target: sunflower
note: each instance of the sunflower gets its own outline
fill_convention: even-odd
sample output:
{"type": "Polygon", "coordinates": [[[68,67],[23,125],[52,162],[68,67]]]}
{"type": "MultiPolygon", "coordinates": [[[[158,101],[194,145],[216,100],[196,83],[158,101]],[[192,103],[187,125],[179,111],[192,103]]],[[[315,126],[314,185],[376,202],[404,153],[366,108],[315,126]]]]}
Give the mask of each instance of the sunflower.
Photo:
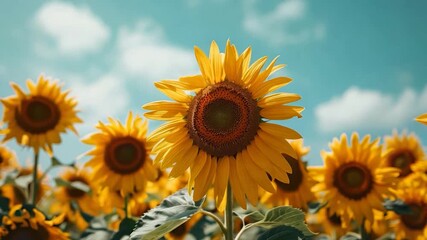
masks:
{"type": "Polygon", "coordinates": [[[56,144],[61,142],[60,133],[64,132],[68,129],[77,134],[73,124],[82,122],[77,115],[75,108],[77,104],[76,100],[68,97],[69,91],[61,92],[61,86],[55,81],[48,81],[45,77],[41,75],[36,83],[30,80],[26,82],[29,90],[29,94],[24,93],[22,89],[15,83],[11,83],[11,87],[15,90],[16,95],[1,99],[4,106],[4,110],[3,121],[9,124],[5,132],[5,136],[3,142],[15,137],[19,144],[33,148],[37,154],[41,147],[51,154],[52,150],[52,144],[56,144]]]}
{"type": "Polygon", "coordinates": [[[2,173],[2,172],[9,169],[18,167],[18,162],[15,153],[4,145],[0,144],[0,178],[2,173]]]}
{"type": "Polygon", "coordinates": [[[408,177],[413,181],[405,181],[404,187],[399,188],[396,195],[402,200],[411,208],[412,212],[411,214],[399,215],[392,213],[390,217],[393,221],[397,239],[405,239],[422,240],[427,239],[427,181],[423,178],[421,173],[411,175],[413,176],[408,177]]]}
{"type": "Polygon", "coordinates": [[[276,179],[273,183],[276,185],[277,193],[270,193],[266,192],[261,199],[261,202],[275,206],[284,205],[290,205],[297,208],[307,209],[307,203],[316,199],[314,195],[311,190],[315,183],[313,179],[308,175],[305,164],[301,158],[309,152],[309,148],[303,146],[303,141],[301,139],[290,142],[298,157],[299,158],[295,159],[287,155],[284,156],[292,167],[292,174],[289,175],[290,183],[286,184],[276,179]]]}
{"type": "Polygon", "coordinates": [[[55,198],[55,202],[50,205],[50,212],[55,214],[62,213],[66,214],[67,220],[75,224],[79,230],[83,230],[87,228],[88,224],[82,216],[79,210],[92,216],[96,216],[100,213],[100,209],[93,193],[95,189],[95,185],[91,183],[89,172],[85,169],[81,169],[69,168],[61,174],[60,178],[71,184],[71,186],[60,186],[56,188],[54,194],[55,198]],[[72,184],[80,184],[86,187],[88,191],[84,191],[78,188],[72,187],[72,184]],[[79,209],[76,209],[73,204],[77,204],[79,209]]]}
{"type": "Polygon", "coordinates": [[[412,172],[411,165],[420,161],[424,159],[425,155],[419,140],[414,134],[407,135],[404,132],[400,138],[397,133],[398,132],[394,132],[392,136],[385,136],[385,150],[384,157],[387,164],[386,165],[390,167],[395,167],[401,170],[399,177],[406,177],[412,172]]]}
{"type": "Polygon", "coordinates": [[[102,187],[109,187],[110,191],[121,191],[124,197],[126,194],[145,189],[147,180],[154,181],[157,177],[158,172],[154,167],[150,158],[151,150],[151,146],[146,142],[147,122],[138,116],[133,117],[132,112],[129,112],[125,125],[115,119],[109,118],[109,125],[99,122],[96,127],[99,131],[84,138],[82,142],[96,146],[86,154],[92,156],[85,166],[91,167],[93,171],[91,180],[97,183],[102,187]]]}
{"type": "Polygon", "coordinates": [[[9,215],[2,218],[2,224],[0,227],[0,238],[4,240],[22,240],[20,239],[33,240],[31,239],[37,240],[41,239],[46,240],[65,240],[69,239],[68,234],[63,232],[57,227],[62,221],[62,217],[58,217],[51,220],[47,220],[44,215],[40,211],[36,209],[28,210],[20,205],[17,205],[10,210],[9,215]]]}
{"type": "Polygon", "coordinates": [[[416,118],[415,120],[423,124],[427,125],[427,113],[425,113],[421,115],[416,118]]]}
{"type": "Polygon", "coordinates": [[[398,174],[398,169],[383,166],[381,159],[381,147],[378,145],[379,139],[370,142],[370,135],[365,136],[360,142],[357,133],[352,133],[351,146],[347,146],[347,136],[343,133],[340,140],[335,138],[330,145],[332,152],[322,152],[322,156],[325,166],[322,168],[312,168],[311,173],[314,179],[319,182],[314,186],[312,190],[324,194],[323,200],[327,202],[332,214],[336,214],[353,219],[360,225],[364,218],[373,223],[374,218],[372,209],[384,211],[382,203],[385,196],[391,195],[390,187],[394,185],[397,179],[398,174]]]}
{"type": "Polygon", "coordinates": [[[234,45],[227,41],[225,54],[221,54],[216,43],[212,41],[209,57],[195,46],[195,56],[201,71],[200,75],[182,77],[177,80],[165,80],[155,83],[156,88],[175,101],[156,101],[142,106],[148,111],[145,116],[151,119],[168,121],[152,133],[148,140],[156,143],[152,151],[157,154],[155,162],[163,168],[173,167],[169,176],[174,177],[182,175],[190,167],[189,191],[194,187],[193,199],[197,201],[203,197],[213,183],[217,206],[223,201],[228,183],[231,184],[234,197],[242,207],[246,208],[246,196],[251,204],[256,205],[258,201],[258,192],[253,190],[259,186],[270,192],[276,192],[268,176],[289,184],[287,173],[292,173],[292,168],[282,155],[284,153],[296,158],[296,154],[287,140],[301,138],[300,134],[289,128],[268,122],[268,120],[280,120],[301,117],[302,107],[284,105],[300,99],[300,95],[289,93],[280,93],[268,94],[289,83],[291,79],[287,77],[277,77],[267,80],[272,73],[284,67],[284,65],[275,66],[276,58],[263,70],[267,57],[260,58],[250,65],[251,51],[250,47],[239,55],[234,45]]]}

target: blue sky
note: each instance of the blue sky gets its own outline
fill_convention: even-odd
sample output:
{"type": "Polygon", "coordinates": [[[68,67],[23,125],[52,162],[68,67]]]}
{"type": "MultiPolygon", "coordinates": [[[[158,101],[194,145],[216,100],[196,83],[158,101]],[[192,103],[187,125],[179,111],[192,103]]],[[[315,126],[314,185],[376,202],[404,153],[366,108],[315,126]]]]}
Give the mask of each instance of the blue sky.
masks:
{"type": "MultiPolygon", "coordinates": [[[[427,1],[392,1],[388,0],[372,1],[348,1],[330,0],[318,1],[298,0],[262,1],[258,0],[240,1],[210,0],[160,1],[45,1],[7,0],[0,4],[0,98],[13,94],[8,82],[14,81],[21,85],[29,78],[36,80],[41,73],[61,81],[79,101],[80,115],[86,123],[78,126],[80,137],[69,134],[63,136],[63,144],[54,148],[59,158],[66,162],[70,162],[90,148],[79,142],[79,138],[94,130],[93,126],[99,120],[104,121],[110,116],[123,120],[129,110],[142,114],[141,106],[145,103],[166,98],[153,87],[153,82],[163,79],[174,79],[181,75],[198,73],[192,46],[197,45],[207,52],[212,39],[217,41],[223,51],[227,38],[234,42],[240,51],[250,45],[253,49],[253,59],[267,55],[270,59],[280,54],[278,62],[288,64],[280,74],[291,76],[295,80],[280,91],[299,93],[303,98],[297,103],[306,108],[302,118],[279,123],[292,127],[302,134],[306,143],[312,150],[308,157],[310,165],[321,164],[319,150],[328,150],[328,143],[343,132],[350,133],[354,131],[378,137],[391,134],[393,129],[415,132],[425,144],[427,140],[427,128],[412,120],[418,115],[427,111],[427,26],[427,1]]],[[[22,150],[12,141],[6,145],[15,148],[23,163],[32,158],[32,151],[22,150]]],[[[161,123],[150,121],[150,130],[156,127],[161,123]]],[[[47,166],[46,158],[42,158],[42,165],[47,166]]]]}

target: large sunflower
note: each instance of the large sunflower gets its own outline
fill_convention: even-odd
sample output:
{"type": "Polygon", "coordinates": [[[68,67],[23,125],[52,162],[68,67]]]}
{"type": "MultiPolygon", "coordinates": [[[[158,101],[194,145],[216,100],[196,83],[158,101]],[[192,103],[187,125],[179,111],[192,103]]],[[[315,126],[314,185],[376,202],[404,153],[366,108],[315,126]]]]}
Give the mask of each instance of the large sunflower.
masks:
{"type": "Polygon", "coordinates": [[[287,77],[277,77],[267,80],[272,73],[284,67],[284,65],[275,66],[276,58],[262,71],[267,58],[263,57],[250,65],[251,47],[239,55],[235,46],[228,41],[226,47],[225,54],[221,54],[216,43],[212,41],[209,57],[195,46],[195,55],[201,71],[201,75],[181,77],[178,81],[166,80],[155,83],[156,87],[174,101],[156,101],[142,106],[150,112],[144,113],[147,118],[169,121],[152,133],[148,140],[158,143],[153,147],[153,152],[158,153],[155,162],[160,164],[162,168],[172,167],[170,177],[181,176],[190,167],[189,189],[194,188],[193,200],[199,200],[205,195],[212,183],[214,184],[215,199],[218,205],[223,201],[228,182],[230,183],[236,200],[242,207],[246,207],[245,195],[253,206],[258,203],[258,195],[255,189],[259,185],[267,191],[276,192],[268,176],[289,184],[287,173],[292,173],[292,168],[282,155],[284,153],[296,158],[296,154],[286,139],[300,139],[301,135],[289,128],[268,122],[269,119],[278,120],[289,119],[296,116],[301,117],[302,107],[284,105],[300,99],[299,94],[281,93],[268,94],[289,83],[291,79],[287,77]]]}
{"type": "Polygon", "coordinates": [[[146,186],[147,180],[154,181],[157,177],[158,171],[153,165],[150,157],[151,151],[150,145],[146,142],[147,122],[138,116],[133,117],[131,111],[127,117],[125,125],[116,120],[109,118],[109,123],[105,124],[100,121],[96,127],[99,131],[84,138],[82,141],[87,144],[96,146],[86,154],[93,157],[85,164],[93,169],[92,180],[102,187],[107,187],[112,191],[120,191],[124,196],[129,193],[143,190],[146,186]]]}
{"type": "Polygon", "coordinates": [[[347,216],[361,224],[364,218],[373,223],[374,218],[372,209],[385,210],[382,204],[384,196],[391,195],[390,188],[394,184],[399,173],[397,168],[384,167],[381,160],[381,148],[378,144],[379,138],[371,143],[369,134],[360,141],[357,133],[352,133],[351,146],[347,146],[347,136],[343,133],[340,140],[335,138],[330,145],[332,152],[322,152],[322,157],[325,164],[323,168],[315,168],[311,169],[314,178],[319,182],[312,190],[316,192],[322,192],[324,195],[324,200],[328,202],[328,206],[332,214],[337,214],[345,217],[347,216]]]}
{"type": "Polygon", "coordinates": [[[36,209],[28,210],[20,206],[22,205],[18,205],[10,210],[9,215],[2,217],[2,223],[0,227],[0,239],[5,240],[19,240],[23,239],[28,240],[65,240],[69,239],[68,234],[63,232],[57,227],[62,221],[62,217],[55,218],[51,220],[47,220],[44,215],[40,211],[36,209]]]}
{"type": "Polygon", "coordinates": [[[16,168],[18,165],[16,154],[11,150],[4,145],[0,144],[0,177],[2,176],[2,172],[5,170],[7,170],[12,168],[16,168]]]}
{"type": "Polygon", "coordinates": [[[416,118],[416,122],[417,121],[423,124],[427,125],[427,113],[425,113],[421,115],[416,118]]]}
{"type": "Polygon", "coordinates": [[[92,216],[97,216],[101,210],[95,197],[95,185],[90,180],[90,175],[86,169],[81,169],[69,168],[61,174],[60,178],[68,182],[71,186],[60,186],[56,188],[54,194],[55,200],[50,207],[50,211],[55,214],[62,213],[66,214],[67,221],[74,223],[77,226],[79,230],[83,230],[87,228],[88,224],[81,215],[80,211],[81,211],[92,216]],[[73,186],[73,184],[80,184],[86,187],[88,191],[84,191],[73,186]],[[76,209],[73,204],[77,204],[79,209],[76,209]]]}
{"type": "Polygon", "coordinates": [[[270,193],[266,192],[261,199],[261,202],[275,206],[284,205],[290,205],[298,208],[307,209],[307,203],[311,201],[315,200],[315,195],[311,192],[311,188],[314,186],[315,182],[308,174],[305,164],[301,158],[309,152],[309,148],[303,146],[303,141],[301,139],[290,142],[298,157],[297,159],[291,157],[287,155],[284,156],[292,167],[292,174],[289,175],[290,181],[288,184],[282,182],[276,179],[273,183],[276,185],[277,191],[276,193],[270,193]]]}
{"type": "Polygon", "coordinates": [[[5,135],[4,141],[15,138],[19,144],[34,148],[36,153],[42,148],[49,152],[52,152],[52,144],[56,144],[61,142],[60,133],[64,132],[68,129],[77,134],[73,124],[82,122],[78,116],[75,108],[77,104],[76,100],[68,97],[69,91],[61,92],[61,85],[55,81],[48,81],[44,76],[40,76],[37,83],[27,79],[28,94],[24,92],[16,83],[10,83],[16,95],[1,99],[4,109],[3,121],[9,125],[4,131],[5,135]]]}
{"type": "Polygon", "coordinates": [[[427,239],[427,181],[423,178],[421,173],[416,173],[418,174],[413,174],[409,177],[411,181],[405,180],[404,187],[399,188],[397,194],[398,198],[402,200],[411,208],[412,212],[411,214],[399,215],[391,213],[391,219],[394,220],[394,226],[396,233],[397,240],[398,239],[424,240],[427,239]]]}
{"type": "Polygon", "coordinates": [[[413,134],[407,135],[404,132],[400,138],[398,133],[394,131],[393,136],[385,136],[385,149],[384,158],[387,166],[399,168],[401,171],[399,177],[406,177],[412,172],[411,165],[416,163],[424,159],[425,155],[421,144],[418,138],[413,134]]]}

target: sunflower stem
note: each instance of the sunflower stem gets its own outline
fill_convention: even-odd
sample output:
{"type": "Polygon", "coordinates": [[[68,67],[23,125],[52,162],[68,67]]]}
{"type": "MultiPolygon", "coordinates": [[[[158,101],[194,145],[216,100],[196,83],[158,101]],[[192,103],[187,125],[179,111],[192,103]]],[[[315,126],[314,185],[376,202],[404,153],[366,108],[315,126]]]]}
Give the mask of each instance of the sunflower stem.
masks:
{"type": "Polygon", "coordinates": [[[38,185],[37,180],[38,164],[39,156],[38,152],[35,152],[34,155],[34,160],[33,173],[33,177],[32,194],[32,203],[35,207],[36,203],[37,187],[38,185]]]}
{"type": "Polygon", "coordinates": [[[233,238],[233,221],[232,219],[233,215],[232,209],[233,211],[233,196],[232,194],[230,182],[228,182],[226,200],[226,205],[225,218],[226,230],[225,239],[228,240],[232,240],[233,238]]]}
{"type": "Polygon", "coordinates": [[[126,193],[124,200],[124,206],[125,218],[128,218],[128,202],[129,194],[126,193]]]}
{"type": "Polygon", "coordinates": [[[218,216],[213,213],[210,212],[203,209],[201,209],[201,213],[207,216],[209,216],[215,220],[218,224],[220,226],[221,230],[225,236],[227,230],[226,229],[226,228],[222,221],[218,216]]]}

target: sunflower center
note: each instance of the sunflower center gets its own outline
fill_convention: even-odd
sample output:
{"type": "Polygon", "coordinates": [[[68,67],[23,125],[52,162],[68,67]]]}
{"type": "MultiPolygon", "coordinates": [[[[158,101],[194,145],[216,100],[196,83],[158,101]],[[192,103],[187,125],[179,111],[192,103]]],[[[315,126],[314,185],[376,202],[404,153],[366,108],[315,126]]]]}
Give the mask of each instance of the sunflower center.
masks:
{"type": "Polygon", "coordinates": [[[4,161],[3,156],[0,155],[0,164],[4,162],[2,161],[4,161]]]}
{"type": "Polygon", "coordinates": [[[19,227],[11,231],[6,235],[4,240],[42,240],[49,239],[49,232],[43,227],[39,225],[37,230],[30,227],[19,227]]]}
{"type": "Polygon", "coordinates": [[[297,191],[303,180],[303,174],[298,160],[288,155],[284,154],[283,154],[286,159],[289,163],[292,169],[292,174],[288,174],[288,176],[290,180],[289,184],[284,183],[276,179],[275,181],[278,187],[284,191],[290,192],[297,191]]]}
{"type": "Polygon", "coordinates": [[[404,151],[400,151],[392,155],[391,156],[389,160],[390,165],[393,167],[399,168],[401,171],[399,177],[404,177],[408,175],[412,172],[411,167],[410,169],[411,164],[415,162],[415,158],[412,152],[405,150],[404,151]]]}
{"type": "Polygon", "coordinates": [[[422,205],[414,203],[409,203],[411,204],[408,204],[412,211],[412,214],[402,215],[401,214],[401,219],[405,226],[413,230],[423,230],[427,223],[427,205],[422,205]]]}
{"type": "Polygon", "coordinates": [[[56,103],[49,99],[41,96],[35,96],[33,97],[22,101],[21,108],[16,109],[15,115],[15,119],[18,125],[23,129],[28,132],[33,134],[37,134],[44,133],[55,128],[59,122],[61,114],[59,109],[56,103]]]}
{"type": "Polygon", "coordinates": [[[140,167],[144,164],[146,156],[145,144],[132,137],[120,137],[112,140],[106,147],[105,160],[106,165],[113,171],[119,174],[129,174],[138,171],[140,167]]]}
{"type": "MultiPolygon", "coordinates": [[[[66,190],[66,192],[70,198],[77,199],[81,198],[81,197],[85,196],[86,192],[77,188],[73,187],[67,187],[66,190]]],[[[88,183],[84,178],[76,176],[74,176],[68,181],[71,183],[80,182],[85,184],[88,185],[88,183]]]]}
{"type": "Polygon", "coordinates": [[[359,200],[363,198],[371,191],[373,183],[373,178],[371,173],[369,169],[364,165],[357,162],[351,162],[342,165],[335,171],[334,175],[333,184],[337,188],[339,192],[348,198],[355,200],[359,200]]]}
{"type": "Polygon", "coordinates": [[[225,81],[207,87],[198,92],[191,102],[187,118],[187,126],[190,136],[196,145],[211,155],[218,157],[222,157],[228,155],[234,155],[244,149],[253,140],[256,135],[261,118],[259,113],[259,109],[256,102],[249,91],[229,81],[225,81]]]}

